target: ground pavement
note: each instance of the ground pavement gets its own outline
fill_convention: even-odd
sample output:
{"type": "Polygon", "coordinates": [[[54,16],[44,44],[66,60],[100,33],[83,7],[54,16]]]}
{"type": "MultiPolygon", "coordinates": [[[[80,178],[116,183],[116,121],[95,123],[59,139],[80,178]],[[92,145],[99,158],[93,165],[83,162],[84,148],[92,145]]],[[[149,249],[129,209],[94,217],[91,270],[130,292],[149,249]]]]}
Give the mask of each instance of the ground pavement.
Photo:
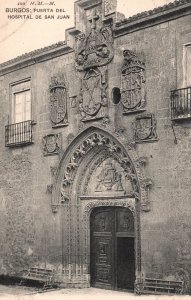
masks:
{"type": "Polygon", "coordinates": [[[20,286],[8,286],[0,285],[0,300],[5,300],[3,299],[10,300],[126,300],[167,300],[191,300],[191,296],[162,296],[146,295],[138,296],[131,293],[120,291],[110,291],[93,288],[79,289],[62,289],[43,292],[39,292],[32,288],[20,286]]]}

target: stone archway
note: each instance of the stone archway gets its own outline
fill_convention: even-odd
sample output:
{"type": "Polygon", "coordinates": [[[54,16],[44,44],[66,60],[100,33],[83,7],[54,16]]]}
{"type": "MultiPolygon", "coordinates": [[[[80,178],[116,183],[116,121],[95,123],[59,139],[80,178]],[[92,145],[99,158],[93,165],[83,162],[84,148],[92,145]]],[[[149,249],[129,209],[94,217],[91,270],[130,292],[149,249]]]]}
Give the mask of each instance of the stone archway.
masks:
{"type": "Polygon", "coordinates": [[[76,173],[85,160],[88,153],[97,148],[101,149],[106,148],[111,155],[116,155],[120,163],[126,171],[132,183],[134,196],[138,199],[143,210],[149,210],[149,205],[148,192],[149,186],[153,184],[149,179],[145,178],[143,167],[144,163],[142,159],[138,157],[134,147],[123,138],[121,142],[120,138],[116,134],[113,135],[99,128],[94,127],[90,127],[78,135],[71,143],[65,152],[60,161],[59,165],[53,186],[52,195],[52,209],[55,213],[62,202],[63,203],[69,199],[72,189],[76,173]]]}
{"type": "Polygon", "coordinates": [[[99,128],[91,127],[80,134],[77,138],[73,140],[61,159],[53,189],[52,202],[52,207],[54,212],[58,211],[59,207],[62,207],[60,216],[63,220],[63,231],[64,241],[62,250],[64,259],[63,260],[64,280],[85,284],[89,284],[90,280],[89,275],[90,235],[89,218],[91,211],[94,207],[105,206],[126,207],[133,211],[135,218],[136,275],[139,277],[141,273],[141,254],[140,231],[140,209],[148,204],[148,197],[147,188],[144,172],[134,149],[127,144],[123,145],[117,138],[99,128]],[[100,183],[101,169],[105,169],[110,163],[109,181],[112,177],[113,182],[109,182],[107,177],[100,189],[100,183]],[[97,180],[96,188],[92,183],[97,180]],[[126,188],[130,183],[131,189],[126,188]],[[90,188],[94,186],[94,189],[90,188]]]}

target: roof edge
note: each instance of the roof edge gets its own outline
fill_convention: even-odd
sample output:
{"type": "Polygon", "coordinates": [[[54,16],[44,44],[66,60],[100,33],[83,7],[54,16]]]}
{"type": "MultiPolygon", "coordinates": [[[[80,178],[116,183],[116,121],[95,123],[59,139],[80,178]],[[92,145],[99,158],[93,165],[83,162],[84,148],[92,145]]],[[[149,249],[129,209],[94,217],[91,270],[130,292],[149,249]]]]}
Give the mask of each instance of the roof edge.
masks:
{"type": "MultiPolygon", "coordinates": [[[[114,29],[114,38],[125,34],[144,29],[145,28],[155,26],[162,23],[187,15],[191,14],[191,0],[175,0],[175,1],[166,5],[155,8],[151,10],[140,13],[116,23],[114,29]]],[[[0,64],[0,76],[28,66],[37,63],[75,51],[64,40],[49,46],[38,49],[12,59],[0,64]]],[[[76,32],[77,28],[73,27],[65,30],[71,33],[76,32]]]]}
{"type": "Polygon", "coordinates": [[[32,51],[25,54],[17,57],[13,59],[7,61],[1,64],[0,65],[0,76],[17,70],[34,64],[37,63],[57,57],[68,53],[73,52],[73,49],[70,47],[63,41],[64,42],[59,42],[55,44],[32,51]]]}
{"type": "Polygon", "coordinates": [[[191,0],[181,0],[179,1],[175,1],[175,3],[177,2],[181,2],[181,5],[171,5],[174,3],[160,7],[156,8],[153,10],[140,13],[131,17],[127,19],[125,19],[115,24],[115,30],[114,28],[115,36],[115,37],[119,36],[136,31],[141,30],[145,28],[155,26],[159,24],[163,23],[191,14],[191,0]],[[168,7],[168,9],[164,9],[164,7],[168,7]]]}

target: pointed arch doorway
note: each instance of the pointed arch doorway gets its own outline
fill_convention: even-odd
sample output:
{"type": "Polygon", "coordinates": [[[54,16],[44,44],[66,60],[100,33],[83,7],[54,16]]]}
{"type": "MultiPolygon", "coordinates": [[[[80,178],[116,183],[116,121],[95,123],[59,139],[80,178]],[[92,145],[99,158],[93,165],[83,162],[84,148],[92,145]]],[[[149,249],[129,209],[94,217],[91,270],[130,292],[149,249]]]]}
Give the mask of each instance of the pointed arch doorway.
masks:
{"type": "Polygon", "coordinates": [[[92,286],[107,289],[121,289],[134,290],[135,274],[135,244],[134,221],[133,213],[128,208],[116,207],[98,207],[93,209],[90,218],[90,278],[92,286]]]}
{"type": "MultiPolygon", "coordinates": [[[[90,127],[78,135],[71,143],[64,153],[61,159],[53,187],[52,196],[52,209],[54,213],[58,212],[61,207],[63,209],[59,215],[62,220],[62,236],[63,242],[60,248],[62,255],[63,276],[61,281],[79,285],[85,287],[91,285],[108,289],[131,289],[134,284],[135,272],[136,276],[135,289],[139,288],[139,284],[142,280],[141,263],[141,238],[140,213],[141,209],[147,209],[148,197],[148,192],[143,170],[135,151],[132,147],[123,145],[124,141],[99,128],[90,127]],[[111,276],[107,278],[100,269],[104,263],[104,256],[101,267],[94,258],[98,259],[92,250],[90,255],[90,237],[94,246],[91,249],[96,248],[96,234],[101,238],[96,230],[91,230],[92,234],[90,235],[90,220],[94,225],[93,217],[99,207],[111,208],[111,218],[114,222],[110,232],[112,249],[110,258],[111,264],[111,276]],[[128,209],[132,212],[134,224],[134,232],[127,232],[124,230],[118,231],[116,223],[120,218],[117,217],[117,207],[128,209]],[[126,274],[123,279],[120,274],[126,272],[128,268],[122,269],[128,250],[134,255],[132,261],[135,260],[136,272],[131,271],[131,275],[126,274]],[[98,280],[98,274],[104,278],[98,280]],[[127,279],[132,281],[127,285],[127,279]]],[[[106,231],[100,231],[105,238],[104,234],[106,231]]],[[[109,266],[107,263],[105,269],[109,266]]]]}

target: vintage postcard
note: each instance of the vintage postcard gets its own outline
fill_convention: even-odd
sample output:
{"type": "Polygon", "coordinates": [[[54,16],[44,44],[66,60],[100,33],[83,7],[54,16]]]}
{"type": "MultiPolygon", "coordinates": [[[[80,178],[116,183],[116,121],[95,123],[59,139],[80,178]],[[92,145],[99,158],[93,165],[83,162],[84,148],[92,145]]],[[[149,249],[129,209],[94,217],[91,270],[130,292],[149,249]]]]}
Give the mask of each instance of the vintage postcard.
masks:
{"type": "Polygon", "coordinates": [[[191,296],[191,206],[190,202],[191,182],[191,35],[191,0],[52,0],[0,0],[0,141],[0,299],[85,299],[148,299],[180,299],[191,296]]]}

